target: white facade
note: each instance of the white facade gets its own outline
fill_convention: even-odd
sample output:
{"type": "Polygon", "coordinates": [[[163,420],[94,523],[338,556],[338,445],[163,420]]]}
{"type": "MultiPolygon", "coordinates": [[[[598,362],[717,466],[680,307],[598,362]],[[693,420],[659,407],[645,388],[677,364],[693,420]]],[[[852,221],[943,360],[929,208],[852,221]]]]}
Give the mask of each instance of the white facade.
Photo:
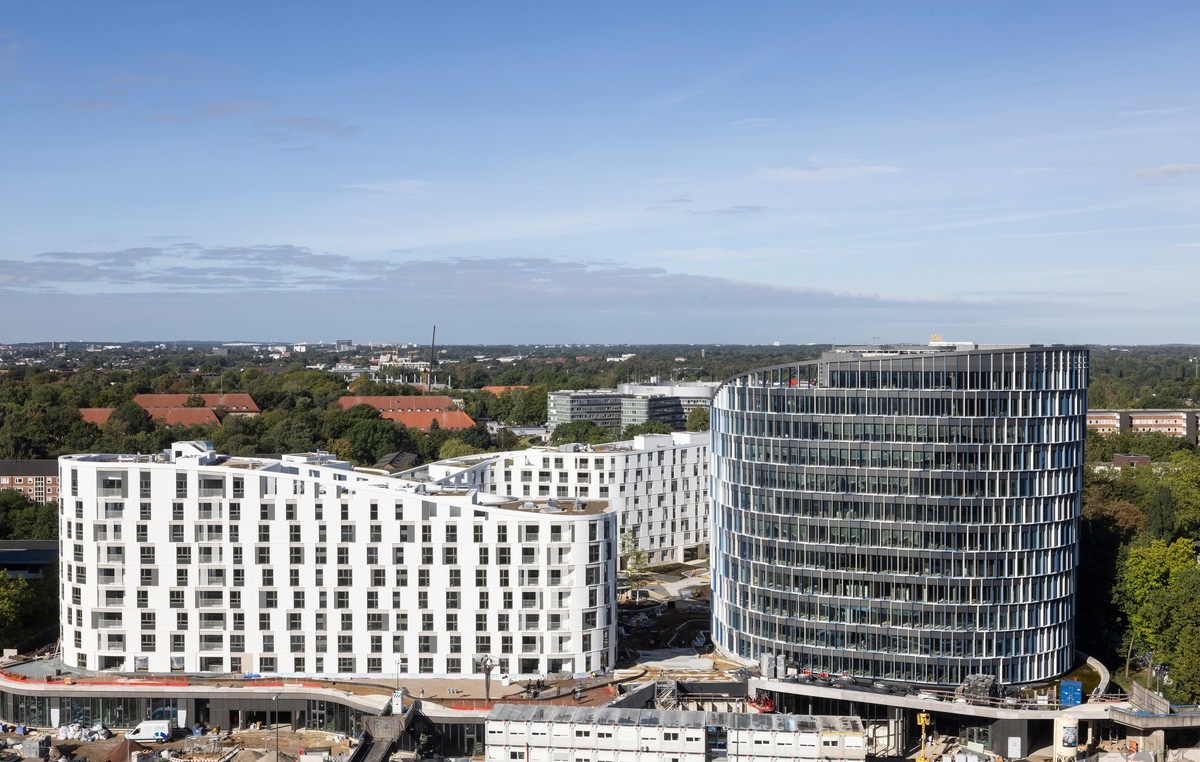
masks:
{"type": "Polygon", "coordinates": [[[605,502],[592,498],[566,511],[542,501],[507,501],[473,491],[440,489],[357,470],[325,456],[290,455],[278,460],[218,456],[207,442],[184,442],[157,456],[73,455],[60,458],[62,652],[64,663],[78,668],[150,673],[201,672],[295,675],[469,675],[473,656],[487,654],[499,660],[498,673],[525,676],[604,670],[614,663],[617,517],[605,502]]]}
{"type": "Polygon", "coordinates": [[[797,715],[770,715],[691,711],[501,704],[494,708],[487,719],[486,760],[490,762],[641,762],[650,759],[666,762],[709,762],[718,758],[732,762],[770,762],[801,759],[842,760],[864,760],[866,753],[865,734],[859,718],[797,715]]]}
{"type": "Polygon", "coordinates": [[[489,454],[440,462],[422,469],[437,483],[523,499],[605,500],[618,512],[621,535],[628,531],[638,540],[649,564],[680,562],[707,556],[709,534],[708,456],[710,436],[709,432],[678,432],[667,435],[643,435],[629,441],[596,445],[577,444],[489,454]]]}

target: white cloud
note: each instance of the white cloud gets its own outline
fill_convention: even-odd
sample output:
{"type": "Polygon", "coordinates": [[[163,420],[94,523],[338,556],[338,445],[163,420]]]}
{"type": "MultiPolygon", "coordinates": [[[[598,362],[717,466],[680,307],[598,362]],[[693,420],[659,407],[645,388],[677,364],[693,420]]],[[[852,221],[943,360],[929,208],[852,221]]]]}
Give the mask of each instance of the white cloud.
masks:
{"type": "Polygon", "coordinates": [[[1144,116],[1167,115],[1189,111],[1187,108],[1179,107],[1169,107],[1167,108],[1137,110],[1131,110],[1119,112],[1120,116],[1144,116]]]}
{"type": "Polygon", "coordinates": [[[877,175],[896,173],[902,171],[898,167],[887,165],[823,166],[812,165],[800,167],[784,166],[761,168],[756,174],[760,179],[793,182],[833,182],[877,175]]]}
{"type": "Polygon", "coordinates": [[[1200,173],[1200,164],[1167,164],[1156,167],[1141,169],[1132,173],[1131,177],[1141,180],[1170,179],[1200,173]]]}
{"type": "Polygon", "coordinates": [[[772,117],[761,117],[759,118],[748,118],[736,120],[730,123],[730,126],[735,127],[748,127],[765,125],[775,123],[776,119],[772,117]]]}
{"type": "Polygon", "coordinates": [[[430,185],[428,181],[413,179],[347,184],[340,187],[398,194],[417,194],[426,192],[430,185]]]}

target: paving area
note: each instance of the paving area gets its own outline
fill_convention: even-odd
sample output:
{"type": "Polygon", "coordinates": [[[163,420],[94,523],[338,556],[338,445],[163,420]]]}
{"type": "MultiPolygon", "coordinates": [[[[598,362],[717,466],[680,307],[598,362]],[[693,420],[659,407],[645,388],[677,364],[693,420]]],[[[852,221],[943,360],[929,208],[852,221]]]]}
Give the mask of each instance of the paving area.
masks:
{"type": "MultiPolygon", "coordinates": [[[[280,753],[280,762],[294,762],[304,750],[325,749],[332,755],[348,755],[351,749],[351,741],[345,735],[305,729],[294,731],[288,726],[279,726],[277,735],[275,728],[270,728],[222,733],[219,737],[211,734],[199,737],[177,735],[172,741],[164,744],[144,744],[151,751],[161,751],[169,749],[197,760],[215,760],[236,748],[244,750],[232,762],[275,762],[276,742],[280,753]]],[[[108,739],[90,742],[78,740],[58,740],[53,733],[51,759],[75,760],[79,762],[104,762],[119,751],[126,739],[119,733],[108,739]]],[[[0,735],[7,747],[13,740],[17,743],[30,739],[33,735],[20,737],[10,733],[0,735]]],[[[115,762],[129,762],[123,755],[115,762]]]]}

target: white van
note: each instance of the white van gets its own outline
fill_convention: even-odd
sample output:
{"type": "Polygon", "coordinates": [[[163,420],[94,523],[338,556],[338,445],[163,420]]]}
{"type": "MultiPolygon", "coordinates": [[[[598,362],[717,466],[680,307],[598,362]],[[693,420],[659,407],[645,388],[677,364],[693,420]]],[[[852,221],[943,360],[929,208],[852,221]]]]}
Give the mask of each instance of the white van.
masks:
{"type": "Polygon", "coordinates": [[[171,739],[173,731],[172,722],[168,720],[147,720],[140,723],[131,731],[126,733],[124,737],[127,739],[142,742],[151,741],[165,743],[171,739]]]}

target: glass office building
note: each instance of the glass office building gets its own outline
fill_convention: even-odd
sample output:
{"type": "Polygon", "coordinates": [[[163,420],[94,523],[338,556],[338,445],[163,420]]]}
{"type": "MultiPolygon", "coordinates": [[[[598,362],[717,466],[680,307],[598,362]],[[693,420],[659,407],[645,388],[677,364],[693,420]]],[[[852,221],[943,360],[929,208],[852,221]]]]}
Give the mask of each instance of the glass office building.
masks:
{"type": "Polygon", "coordinates": [[[797,668],[925,684],[957,685],[970,674],[991,674],[1008,685],[1046,680],[1070,670],[1073,660],[1088,358],[1087,349],[1061,346],[985,346],[939,343],[926,346],[854,347],[826,352],[819,360],[754,370],[727,381],[714,400],[711,480],[713,581],[713,637],[719,651],[745,662],[757,661],[766,653],[797,668]]]}

